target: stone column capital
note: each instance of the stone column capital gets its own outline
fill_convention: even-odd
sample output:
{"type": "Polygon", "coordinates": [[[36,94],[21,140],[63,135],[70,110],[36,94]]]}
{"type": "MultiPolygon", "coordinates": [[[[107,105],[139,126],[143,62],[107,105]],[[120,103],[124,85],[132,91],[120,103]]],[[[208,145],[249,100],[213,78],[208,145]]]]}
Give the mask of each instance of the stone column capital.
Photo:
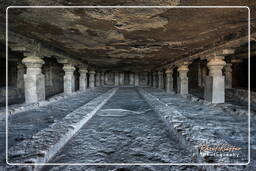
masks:
{"type": "Polygon", "coordinates": [[[172,74],[173,73],[173,69],[170,69],[170,68],[166,70],[165,73],[168,74],[172,74]]]}
{"type": "Polygon", "coordinates": [[[227,64],[226,63],[223,59],[225,59],[221,56],[216,56],[216,57],[209,59],[207,65],[209,69],[209,75],[212,76],[217,76],[217,75],[221,76],[222,75],[222,71],[223,67],[227,64]]]}
{"type": "Polygon", "coordinates": [[[185,72],[189,71],[188,65],[182,64],[184,65],[180,65],[177,70],[179,72],[185,72]]]}
{"type": "Polygon", "coordinates": [[[75,68],[73,64],[65,63],[63,67],[63,70],[66,72],[74,72],[75,70],[75,68]]]}
{"type": "Polygon", "coordinates": [[[29,68],[41,68],[44,63],[45,63],[44,60],[43,61],[40,57],[34,56],[31,56],[23,58],[22,63],[24,64],[29,68]]]}
{"type": "Polygon", "coordinates": [[[89,73],[90,74],[94,74],[97,73],[93,70],[90,70],[89,73]]]}

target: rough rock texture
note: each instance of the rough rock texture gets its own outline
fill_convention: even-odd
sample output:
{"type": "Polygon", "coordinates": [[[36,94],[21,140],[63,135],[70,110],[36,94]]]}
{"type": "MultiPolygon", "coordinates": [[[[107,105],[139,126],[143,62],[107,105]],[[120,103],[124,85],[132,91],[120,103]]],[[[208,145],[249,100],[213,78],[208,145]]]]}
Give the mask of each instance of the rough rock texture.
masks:
{"type": "MultiPolygon", "coordinates": [[[[114,95],[118,88],[114,88],[99,96],[88,103],[72,112],[66,116],[61,120],[51,125],[47,128],[43,130],[32,136],[32,138],[28,140],[25,140],[18,144],[10,148],[8,152],[8,161],[11,163],[44,163],[50,160],[65,144],[101,107],[114,95]]],[[[9,166],[10,170],[22,170],[23,166],[9,166]]],[[[41,167],[39,166],[31,166],[31,168],[38,169],[41,167]]]]}
{"type": "MultiPolygon", "coordinates": [[[[9,14],[9,30],[27,36],[51,47],[55,47],[75,59],[100,67],[123,70],[142,69],[154,68],[165,63],[174,61],[222,44],[226,42],[247,35],[247,8],[235,9],[138,9],[84,9],[80,8],[76,9],[11,9],[8,10],[9,14]]],[[[186,5],[247,5],[253,9],[256,6],[254,1],[230,0],[212,2],[200,0],[168,0],[164,1],[154,0],[148,1],[140,0],[118,1],[111,1],[103,2],[99,0],[94,0],[89,2],[79,1],[70,1],[60,0],[53,2],[46,0],[33,1],[31,0],[22,0],[4,4],[3,7],[10,5],[116,5],[186,5]]],[[[15,46],[20,44],[14,40],[10,40],[10,45],[15,46]]],[[[255,13],[252,9],[251,17],[255,18],[255,13]]],[[[252,19],[252,29],[252,33],[254,30],[254,22],[252,19]]]]}

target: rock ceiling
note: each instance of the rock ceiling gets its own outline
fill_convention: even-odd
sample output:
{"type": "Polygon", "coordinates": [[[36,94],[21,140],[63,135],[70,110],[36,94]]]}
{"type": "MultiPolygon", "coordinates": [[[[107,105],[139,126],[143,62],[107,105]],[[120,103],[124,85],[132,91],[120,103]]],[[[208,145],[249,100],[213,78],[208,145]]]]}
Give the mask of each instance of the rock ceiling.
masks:
{"type": "MultiPolygon", "coordinates": [[[[131,69],[150,69],[161,65],[169,61],[173,61],[182,57],[191,55],[234,39],[247,35],[247,31],[248,13],[247,8],[212,9],[164,8],[159,9],[131,8],[117,9],[101,8],[87,9],[89,8],[59,9],[40,8],[22,9],[16,9],[12,8],[8,10],[9,18],[9,30],[34,39],[41,42],[59,49],[77,59],[102,68],[131,69]]],[[[145,0],[114,1],[92,0],[90,3],[84,4],[78,1],[74,1],[56,0],[58,1],[42,0],[37,1],[29,0],[21,0],[10,5],[118,5],[145,5],[145,0]]],[[[200,0],[170,0],[164,1],[153,0],[147,1],[147,5],[199,5],[241,5],[248,5],[254,9],[256,3],[252,1],[224,0],[219,3],[207,2],[200,0]]],[[[256,16],[252,11],[252,33],[254,30],[254,24],[256,16]]]]}

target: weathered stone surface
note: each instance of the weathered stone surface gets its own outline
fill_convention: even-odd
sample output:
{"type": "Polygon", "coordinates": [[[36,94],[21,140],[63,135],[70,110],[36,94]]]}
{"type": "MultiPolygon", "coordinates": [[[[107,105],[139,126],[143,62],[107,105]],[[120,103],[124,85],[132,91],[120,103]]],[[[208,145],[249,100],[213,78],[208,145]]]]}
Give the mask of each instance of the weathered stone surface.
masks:
{"type": "MultiPolygon", "coordinates": [[[[67,141],[92,117],[115,93],[118,90],[116,89],[112,89],[88,103],[69,114],[61,120],[51,125],[47,128],[41,131],[34,135],[31,140],[25,140],[9,149],[9,155],[8,155],[10,163],[44,163],[50,160],[53,156],[60,148],[64,146],[67,141]]],[[[20,169],[23,167],[17,166],[10,166],[10,169],[20,169]]],[[[34,170],[40,169],[40,166],[35,167],[31,166],[34,170]]]]}
{"type": "Polygon", "coordinates": [[[242,151],[238,151],[239,157],[235,158],[229,157],[215,157],[211,158],[211,162],[221,162],[225,163],[230,162],[241,162],[246,163],[247,157],[247,143],[243,140],[245,140],[247,135],[246,132],[248,127],[244,126],[246,120],[238,121],[227,113],[218,114],[219,112],[216,108],[202,107],[205,109],[200,111],[201,104],[197,106],[192,101],[192,103],[184,99],[184,98],[173,95],[169,95],[162,91],[151,89],[140,89],[140,92],[147,102],[151,105],[155,111],[159,113],[163,120],[167,122],[170,127],[170,131],[174,132],[180,139],[183,144],[189,147],[192,153],[197,156],[198,161],[203,162],[209,162],[207,157],[199,150],[200,145],[206,144],[210,146],[213,146],[217,144],[225,144],[229,146],[239,145],[243,149],[242,151]],[[226,138],[219,136],[222,133],[230,135],[232,131],[234,135],[234,139],[230,140],[230,137],[226,138]],[[219,122],[219,120],[223,120],[223,118],[226,118],[225,121],[228,122],[229,126],[223,122],[219,122]],[[237,132],[234,132],[234,127],[238,127],[237,132]],[[205,116],[205,113],[207,113],[207,120],[204,120],[205,116]],[[214,119],[210,119],[212,116],[214,119]]]}

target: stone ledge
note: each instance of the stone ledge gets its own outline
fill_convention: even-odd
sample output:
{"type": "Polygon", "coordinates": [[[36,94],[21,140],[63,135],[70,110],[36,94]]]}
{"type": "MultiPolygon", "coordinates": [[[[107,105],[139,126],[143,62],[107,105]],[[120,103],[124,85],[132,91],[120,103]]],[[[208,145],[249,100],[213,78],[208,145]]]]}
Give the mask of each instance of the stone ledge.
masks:
{"type": "Polygon", "coordinates": [[[223,139],[215,138],[215,136],[207,131],[207,127],[199,126],[194,121],[186,117],[181,113],[177,107],[173,106],[169,106],[156,97],[152,95],[144,90],[140,88],[139,91],[142,96],[149,104],[160,116],[167,125],[169,127],[170,131],[174,133],[183,145],[187,147],[189,151],[193,153],[197,161],[201,163],[231,163],[240,162],[232,159],[228,157],[213,157],[211,158],[203,157],[202,153],[200,154],[199,146],[205,144],[210,145],[208,146],[213,146],[217,144],[225,144],[231,146],[228,142],[223,139]],[[200,132],[200,134],[197,133],[200,132]]]}
{"type": "MultiPolygon", "coordinates": [[[[248,110],[245,110],[239,106],[227,103],[219,104],[212,104],[209,102],[203,99],[201,99],[193,95],[189,94],[185,96],[184,97],[191,101],[196,103],[203,104],[214,107],[216,107],[222,110],[222,111],[230,113],[235,115],[239,115],[243,116],[241,115],[247,116],[248,114],[248,110]]],[[[256,115],[255,113],[251,111],[250,114],[251,112],[251,117],[255,118],[256,120],[256,115]]]]}
{"type": "Polygon", "coordinates": [[[29,170],[37,170],[41,169],[42,165],[36,165],[37,162],[42,164],[48,162],[72,137],[91,117],[93,117],[96,112],[115,94],[118,88],[114,88],[109,90],[105,93],[97,97],[83,106],[70,113],[66,117],[59,121],[51,125],[47,128],[37,133],[33,136],[31,140],[25,140],[15,146],[10,148],[8,152],[9,162],[13,164],[17,163],[23,163],[32,164],[29,166],[23,166],[19,165],[15,166],[9,166],[9,170],[20,170],[24,169],[29,170]]]}
{"type": "MultiPolygon", "coordinates": [[[[60,100],[69,98],[80,94],[86,92],[94,90],[95,89],[89,89],[85,91],[77,91],[72,94],[73,95],[68,96],[64,96],[64,94],[62,93],[56,95],[46,100],[38,102],[38,103],[27,104],[25,103],[20,104],[16,104],[9,106],[8,107],[8,116],[10,117],[14,115],[15,114],[26,111],[37,108],[37,107],[44,106],[49,104],[60,100]]],[[[5,119],[6,113],[6,108],[5,106],[0,108],[0,120],[1,120],[5,119]]]]}

